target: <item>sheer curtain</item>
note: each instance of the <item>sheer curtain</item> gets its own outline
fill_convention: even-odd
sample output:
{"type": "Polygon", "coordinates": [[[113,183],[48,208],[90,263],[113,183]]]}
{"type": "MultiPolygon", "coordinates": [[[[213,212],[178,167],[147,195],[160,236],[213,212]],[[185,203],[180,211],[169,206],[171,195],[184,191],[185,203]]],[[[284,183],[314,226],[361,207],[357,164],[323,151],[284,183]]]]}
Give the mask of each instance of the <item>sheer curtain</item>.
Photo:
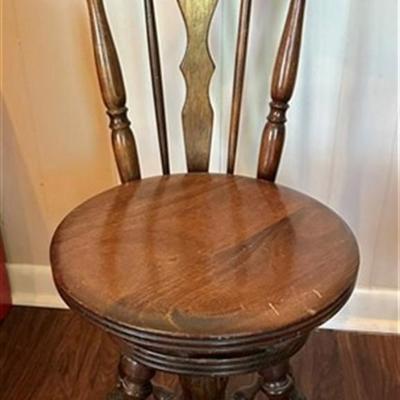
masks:
{"type": "MultiPolygon", "coordinates": [[[[348,223],[357,236],[362,257],[357,291],[348,305],[328,326],[334,328],[398,331],[398,299],[400,286],[398,248],[398,148],[397,125],[397,4],[395,0],[326,0],[322,1],[308,1],[302,56],[297,88],[288,113],[288,132],[278,182],[310,194],[336,210],[348,223]]],[[[256,169],[258,146],[266,112],[271,63],[276,50],[278,37],[288,2],[277,0],[254,0],[254,6],[243,115],[237,169],[240,174],[253,175],[256,169]]],[[[238,19],[234,10],[237,2],[225,1],[221,8],[219,17],[221,37],[218,55],[223,59],[223,69],[217,72],[220,92],[214,93],[224,107],[218,117],[220,134],[214,142],[219,151],[219,163],[214,163],[213,167],[225,168],[229,118],[228,114],[233,61],[232,52],[234,44],[230,38],[234,36],[236,28],[231,22],[238,19]]]]}
{"type": "MultiPolygon", "coordinates": [[[[288,133],[278,182],[305,192],[328,204],[344,217],[358,237],[362,255],[362,266],[359,279],[359,286],[398,289],[397,248],[397,53],[396,0],[325,0],[321,1],[308,1],[305,24],[303,48],[297,87],[288,114],[288,133]]],[[[255,176],[259,142],[268,107],[271,70],[288,2],[280,0],[254,0],[237,167],[237,173],[255,176]]],[[[218,7],[211,33],[211,48],[217,67],[211,88],[216,114],[213,142],[212,169],[217,172],[225,169],[235,42],[239,1],[222,1],[218,7]]],[[[174,2],[158,2],[160,27],[163,34],[163,50],[165,54],[167,103],[171,109],[170,132],[181,134],[178,112],[184,97],[184,89],[176,65],[184,52],[183,27],[178,25],[172,33],[169,22],[176,11],[174,2]]],[[[174,159],[181,159],[176,168],[185,168],[178,151],[174,159]]],[[[172,140],[172,153],[177,148],[172,140]]]]}

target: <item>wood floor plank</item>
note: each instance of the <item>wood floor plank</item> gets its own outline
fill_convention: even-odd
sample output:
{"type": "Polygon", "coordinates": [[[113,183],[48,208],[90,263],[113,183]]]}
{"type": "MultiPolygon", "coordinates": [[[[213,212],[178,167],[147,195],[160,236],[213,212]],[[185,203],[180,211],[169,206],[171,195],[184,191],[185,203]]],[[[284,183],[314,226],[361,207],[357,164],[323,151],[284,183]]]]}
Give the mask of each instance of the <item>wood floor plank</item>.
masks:
{"type": "MultiPolygon", "coordinates": [[[[0,324],[0,400],[104,400],[107,392],[115,385],[118,352],[116,346],[109,336],[69,311],[21,307],[14,307],[8,318],[0,324]]],[[[373,335],[322,330],[313,334],[305,347],[293,361],[293,369],[299,385],[310,400],[392,400],[400,398],[400,336],[388,335],[373,335]]],[[[176,382],[175,378],[161,373],[157,379],[168,386],[173,386],[176,382]]],[[[265,400],[265,396],[261,395],[256,400],[265,400]]],[[[252,378],[245,376],[242,380],[252,378]]]]}

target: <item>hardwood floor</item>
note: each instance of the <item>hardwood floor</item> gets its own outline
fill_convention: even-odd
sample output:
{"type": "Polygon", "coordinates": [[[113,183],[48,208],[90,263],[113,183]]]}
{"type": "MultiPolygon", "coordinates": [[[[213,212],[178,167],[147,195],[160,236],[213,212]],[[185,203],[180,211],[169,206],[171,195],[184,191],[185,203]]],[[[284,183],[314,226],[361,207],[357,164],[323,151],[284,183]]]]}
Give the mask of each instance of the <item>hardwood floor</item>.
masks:
{"type": "MultiPolygon", "coordinates": [[[[115,345],[107,335],[69,311],[19,307],[15,307],[5,321],[0,324],[0,400],[104,400],[106,394],[114,385],[118,354],[115,345]]],[[[386,335],[373,335],[322,330],[312,335],[307,345],[293,361],[294,371],[299,385],[310,400],[394,400],[400,398],[400,336],[386,335]]],[[[174,377],[160,375],[159,380],[168,385],[174,385],[175,381],[174,377]]],[[[236,378],[237,383],[250,377],[236,378]]],[[[261,394],[258,399],[266,399],[261,394]]]]}

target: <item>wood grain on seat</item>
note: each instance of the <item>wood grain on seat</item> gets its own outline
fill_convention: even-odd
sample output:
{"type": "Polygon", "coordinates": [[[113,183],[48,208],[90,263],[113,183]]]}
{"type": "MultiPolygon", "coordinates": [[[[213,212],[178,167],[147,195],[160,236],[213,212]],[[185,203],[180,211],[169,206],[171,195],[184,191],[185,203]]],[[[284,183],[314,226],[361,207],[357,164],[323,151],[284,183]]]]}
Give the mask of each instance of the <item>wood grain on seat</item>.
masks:
{"type": "Polygon", "coordinates": [[[355,283],[359,260],[358,249],[351,231],[336,214],[315,200],[289,189],[274,184],[278,171],[286,133],[286,114],[294,89],[299,65],[306,0],[290,0],[272,76],[270,111],[262,134],[258,160],[257,179],[234,177],[246,72],[247,51],[251,32],[252,0],[241,0],[234,70],[227,164],[228,176],[208,174],[214,117],[209,91],[209,87],[215,68],[208,44],[211,25],[219,0],[177,0],[186,29],[187,47],[180,64],[186,87],[186,98],[182,113],[182,124],[188,175],[170,175],[166,110],[164,102],[161,51],[158,38],[156,1],[144,0],[144,7],[155,113],[163,177],[142,180],[135,140],[127,114],[125,89],[117,53],[103,0],[87,0],[97,72],[104,104],[110,119],[113,148],[122,185],[91,199],[71,212],[56,231],[51,248],[51,260],[56,284],[61,294],[70,306],[112,334],[122,347],[118,386],[110,395],[109,400],[127,397],[144,400],[152,393],[156,400],[179,399],[177,395],[152,387],[151,380],[156,370],[179,374],[184,397],[193,400],[223,400],[228,376],[258,371],[260,378],[251,386],[240,390],[228,399],[253,400],[260,389],[271,400],[305,399],[296,388],[288,361],[304,344],[310,332],[340,309],[350,295],[355,283]]]}
{"type": "Polygon", "coordinates": [[[357,244],[349,228],[335,213],[315,200],[288,188],[265,181],[235,176],[207,174],[190,174],[159,177],[135,181],[112,189],[94,197],[72,211],[59,226],[52,242],[51,259],[56,284],[67,302],[75,303],[99,316],[142,331],[163,335],[202,337],[240,336],[281,331],[307,320],[320,323],[323,313],[351,291],[355,281],[359,260],[357,244]]]}

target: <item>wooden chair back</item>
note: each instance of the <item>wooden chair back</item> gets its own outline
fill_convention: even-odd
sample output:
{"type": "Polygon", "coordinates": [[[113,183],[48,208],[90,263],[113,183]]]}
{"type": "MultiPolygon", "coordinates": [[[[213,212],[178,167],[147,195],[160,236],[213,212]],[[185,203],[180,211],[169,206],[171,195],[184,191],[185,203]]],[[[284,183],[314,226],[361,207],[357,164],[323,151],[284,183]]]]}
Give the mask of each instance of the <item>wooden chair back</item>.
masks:
{"type": "MultiPolygon", "coordinates": [[[[213,113],[209,93],[209,86],[215,67],[208,46],[208,36],[213,15],[219,0],[177,0],[186,25],[187,35],[187,48],[180,68],[186,82],[187,93],[182,116],[188,172],[207,172],[209,167],[213,119],[213,113]]],[[[119,61],[104,7],[103,0],[87,0],[89,9],[95,59],[103,100],[109,114],[113,148],[120,177],[123,183],[140,177],[140,166],[134,137],[127,114],[125,89],[119,61]]],[[[278,170],[285,136],[286,111],[294,89],[299,60],[305,5],[305,0],[291,0],[273,72],[270,109],[262,136],[258,164],[258,178],[274,181],[278,170]]],[[[240,121],[243,90],[251,16],[252,0],[241,0],[237,42],[230,123],[227,173],[234,174],[240,121]]],[[[162,74],[154,0],[144,0],[146,24],[153,93],[163,174],[170,174],[167,130],[164,101],[162,74]]]]}

